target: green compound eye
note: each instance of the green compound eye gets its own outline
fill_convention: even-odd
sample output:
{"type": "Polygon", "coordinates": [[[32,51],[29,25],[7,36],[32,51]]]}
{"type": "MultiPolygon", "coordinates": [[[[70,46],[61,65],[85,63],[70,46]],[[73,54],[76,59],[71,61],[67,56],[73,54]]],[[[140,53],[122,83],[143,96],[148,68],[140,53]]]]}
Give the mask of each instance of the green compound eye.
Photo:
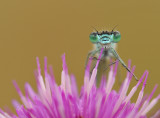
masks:
{"type": "Polygon", "coordinates": [[[98,41],[97,33],[91,33],[89,37],[91,42],[93,43],[97,43],[98,41]]]}
{"type": "Polygon", "coordinates": [[[116,43],[118,43],[119,42],[121,38],[121,34],[117,31],[116,31],[112,34],[114,34],[113,38],[113,42],[116,43]]]}

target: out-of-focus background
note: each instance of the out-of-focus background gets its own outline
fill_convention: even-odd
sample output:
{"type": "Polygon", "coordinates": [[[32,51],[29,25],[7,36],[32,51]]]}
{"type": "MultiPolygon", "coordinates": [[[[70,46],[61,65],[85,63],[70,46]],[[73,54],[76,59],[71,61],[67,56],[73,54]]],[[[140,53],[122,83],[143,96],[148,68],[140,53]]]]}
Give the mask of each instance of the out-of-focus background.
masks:
{"type": "MultiPolygon", "coordinates": [[[[60,78],[62,67],[61,55],[65,52],[68,68],[69,66],[69,73],[73,73],[76,76],[79,89],[83,82],[85,60],[88,53],[92,49],[92,45],[89,39],[89,35],[93,30],[92,26],[99,30],[111,30],[115,25],[119,26],[115,29],[121,32],[122,38],[118,45],[118,52],[122,59],[127,63],[128,59],[132,59],[132,65],[136,65],[136,69],[135,74],[140,78],[143,73],[146,69],[149,70],[149,77],[147,81],[147,85],[145,89],[145,93],[150,93],[157,82],[160,86],[160,62],[160,37],[159,39],[160,31],[160,1],[158,0],[109,0],[50,0],[1,0],[0,3],[0,108],[7,106],[13,110],[11,103],[12,99],[19,99],[18,95],[13,87],[12,80],[16,80],[20,88],[24,93],[24,86],[25,82],[29,82],[36,91],[36,82],[34,76],[34,71],[36,68],[36,57],[39,57],[42,69],[43,67],[44,57],[47,56],[49,64],[53,66],[56,81],[60,84],[60,78]]],[[[123,80],[126,74],[126,70],[121,67],[121,79],[123,80]]],[[[160,106],[160,102],[149,114],[153,114],[160,106]]],[[[155,98],[160,92],[160,87],[159,87],[154,95],[155,98]]],[[[131,87],[137,83],[133,78],[131,82],[131,87]]],[[[119,86],[117,81],[117,85],[116,90],[119,86]]]]}

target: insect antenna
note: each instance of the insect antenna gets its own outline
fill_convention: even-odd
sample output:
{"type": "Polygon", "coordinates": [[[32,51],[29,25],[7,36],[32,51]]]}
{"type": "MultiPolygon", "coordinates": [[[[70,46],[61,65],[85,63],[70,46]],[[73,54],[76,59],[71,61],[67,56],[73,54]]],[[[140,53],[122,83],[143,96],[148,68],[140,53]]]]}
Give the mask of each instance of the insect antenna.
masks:
{"type": "Polygon", "coordinates": [[[95,27],[91,26],[94,30],[98,33],[98,31],[95,27]]]}
{"type": "Polygon", "coordinates": [[[114,26],[111,32],[115,31],[113,30],[119,25],[115,25],[117,26],[114,26]]]}

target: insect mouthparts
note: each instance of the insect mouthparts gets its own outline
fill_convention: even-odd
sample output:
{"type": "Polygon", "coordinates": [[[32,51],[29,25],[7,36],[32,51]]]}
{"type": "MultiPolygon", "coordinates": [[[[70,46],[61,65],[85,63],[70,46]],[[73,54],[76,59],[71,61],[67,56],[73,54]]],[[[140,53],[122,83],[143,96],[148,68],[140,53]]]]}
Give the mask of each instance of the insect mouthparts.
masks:
{"type": "Polygon", "coordinates": [[[101,37],[104,38],[109,38],[111,37],[106,36],[101,37]]]}
{"type": "Polygon", "coordinates": [[[105,39],[104,39],[103,41],[110,41],[105,39]]]}

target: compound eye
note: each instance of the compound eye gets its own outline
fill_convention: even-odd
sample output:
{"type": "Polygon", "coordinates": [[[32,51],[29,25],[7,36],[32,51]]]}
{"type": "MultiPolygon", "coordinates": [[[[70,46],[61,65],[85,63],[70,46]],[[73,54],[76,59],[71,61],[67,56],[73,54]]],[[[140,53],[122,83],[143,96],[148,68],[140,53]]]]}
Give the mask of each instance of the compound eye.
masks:
{"type": "Polygon", "coordinates": [[[120,32],[116,31],[112,34],[114,34],[113,39],[114,44],[115,43],[118,43],[120,41],[121,37],[121,36],[120,32]]]}
{"type": "Polygon", "coordinates": [[[91,42],[93,43],[97,43],[98,41],[97,33],[93,32],[94,33],[91,33],[89,37],[91,42]]]}

